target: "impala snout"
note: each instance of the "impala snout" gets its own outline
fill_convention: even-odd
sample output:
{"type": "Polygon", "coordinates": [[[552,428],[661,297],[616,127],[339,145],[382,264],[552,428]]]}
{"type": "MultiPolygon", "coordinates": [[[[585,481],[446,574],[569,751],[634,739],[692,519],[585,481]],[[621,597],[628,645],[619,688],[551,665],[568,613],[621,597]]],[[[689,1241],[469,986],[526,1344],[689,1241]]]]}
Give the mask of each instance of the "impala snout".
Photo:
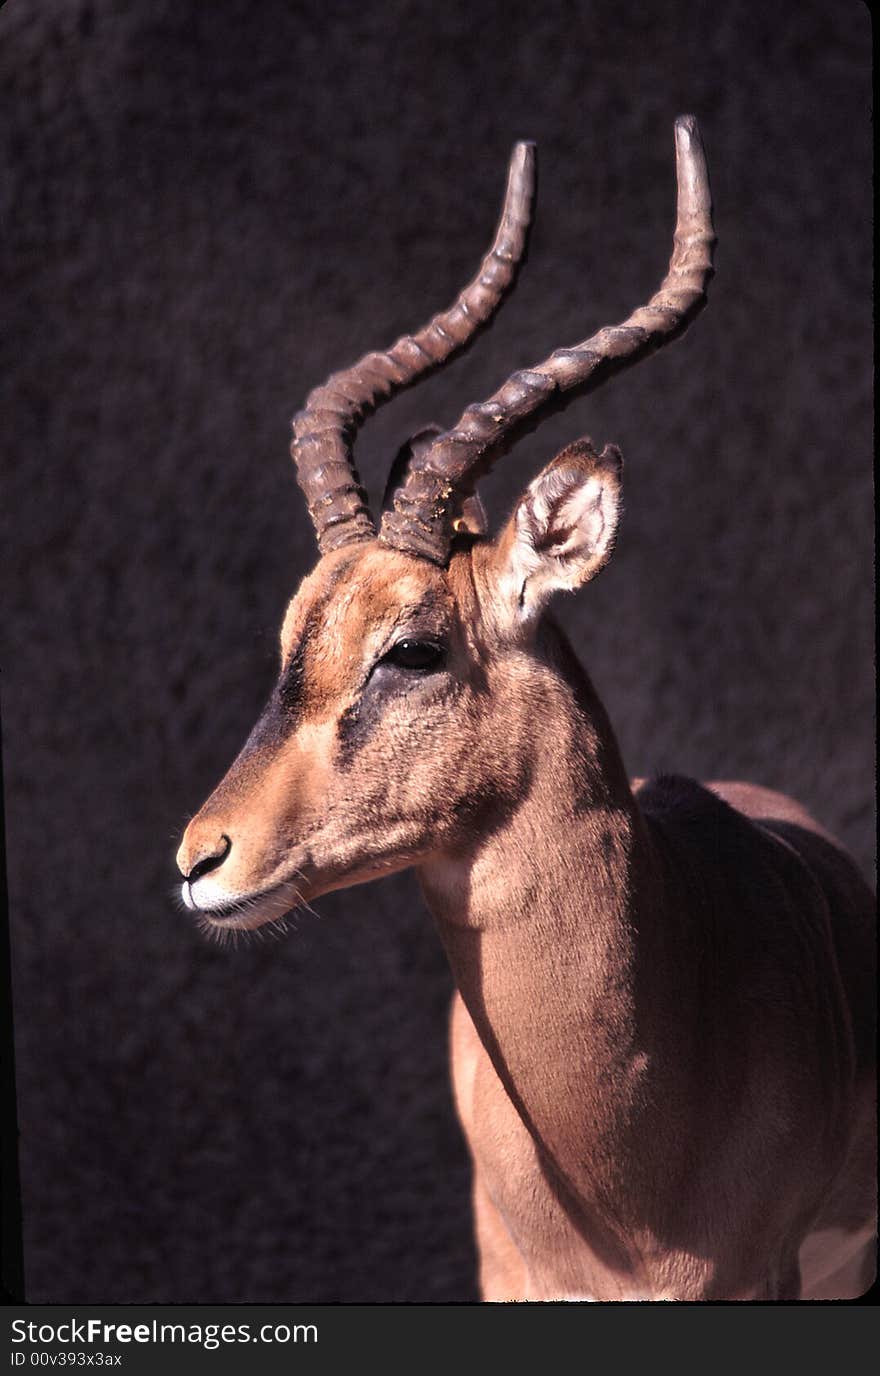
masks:
{"type": "Polygon", "coordinates": [[[291,856],[292,840],[296,839],[298,810],[295,782],[283,769],[258,769],[255,753],[237,761],[214,793],[187,826],[176,859],[182,879],[180,894],[185,907],[210,924],[248,928],[276,919],[297,905],[302,896],[302,856],[291,856]]]}

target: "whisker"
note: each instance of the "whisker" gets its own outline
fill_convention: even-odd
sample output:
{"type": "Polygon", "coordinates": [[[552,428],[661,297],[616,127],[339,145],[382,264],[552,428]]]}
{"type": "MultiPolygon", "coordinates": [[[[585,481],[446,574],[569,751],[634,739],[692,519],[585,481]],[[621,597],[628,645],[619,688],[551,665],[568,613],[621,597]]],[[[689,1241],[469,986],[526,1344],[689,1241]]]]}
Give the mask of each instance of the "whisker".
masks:
{"type": "MultiPolygon", "coordinates": [[[[291,877],[287,878],[271,895],[261,894],[230,901],[223,910],[223,921],[211,916],[210,910],[194,912],[186,907],[179,890],[175,891],[179,908],[195,919],[199,931],[212,942],[221,947],[236,947],[252,938],[264,942],[270,939],[277,941],[288,933],[300,930],[295,916],[304,910],[317,919],[319,915],[308,903],[291,877]]],[[[306,877],[297,869],[294,873],[300,880],[306,877]]]]}

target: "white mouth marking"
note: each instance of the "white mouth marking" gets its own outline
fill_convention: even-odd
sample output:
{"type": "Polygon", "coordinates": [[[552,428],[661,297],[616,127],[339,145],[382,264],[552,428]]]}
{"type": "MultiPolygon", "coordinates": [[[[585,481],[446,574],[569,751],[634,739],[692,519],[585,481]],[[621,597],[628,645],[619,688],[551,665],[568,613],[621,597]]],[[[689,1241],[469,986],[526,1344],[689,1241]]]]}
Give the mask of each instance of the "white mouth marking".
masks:
{"type": "Polygon", "coordinates": [[[185,880],[181,886],[181,896],[184,906],[198,916],[200,924],[219,929],[251,930],[279,919],[303,901],[301,895],[294,881],[284,881],[269,889],[253,895],[236,895],[211,884],[206,878],[193,884],[185,880]]]}

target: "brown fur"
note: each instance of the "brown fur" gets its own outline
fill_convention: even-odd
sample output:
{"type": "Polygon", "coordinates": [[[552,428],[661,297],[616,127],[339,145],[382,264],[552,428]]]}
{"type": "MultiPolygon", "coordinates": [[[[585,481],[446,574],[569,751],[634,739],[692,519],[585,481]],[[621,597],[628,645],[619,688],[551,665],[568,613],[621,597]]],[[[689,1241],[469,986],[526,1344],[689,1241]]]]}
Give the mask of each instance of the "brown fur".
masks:
{"type": "Polygon", "coordinates": [[[178,860],[184,874],[232,842],[226,859],[192,886],[192,903],[219,925],[260,925],[297,901],[415,864],[458,984],[450,1035],[455,1098],[474,1161],[474,1204],[485,1298],[793,1298],[831,1286],[850,1296],[866,1287],[870,1262],[862,1231],[874,1217],[872,896],[844,851],[795,803],[766,789],[665,778],[629,786],[605,711],[563,637],[543,613],[549,592],[586,581],[608,558],[616,521],[619,457],[573,446],[534,483],[496,541],[464,540],[445,569],[369,541],[323,557],[284,618],[280,686],[229,774],[187,829],[178,860]],[[401,638],[446,644],[445,667],[427,675],[401,675],[381,658],[401,638]],[[807,1238],[818,1231],[854,1244],[838,1265],[823,1241],[817,1270],[807,1238]],[[810,1275],[802,1282],[798,1255],[810,1256],[810,1275]]]}

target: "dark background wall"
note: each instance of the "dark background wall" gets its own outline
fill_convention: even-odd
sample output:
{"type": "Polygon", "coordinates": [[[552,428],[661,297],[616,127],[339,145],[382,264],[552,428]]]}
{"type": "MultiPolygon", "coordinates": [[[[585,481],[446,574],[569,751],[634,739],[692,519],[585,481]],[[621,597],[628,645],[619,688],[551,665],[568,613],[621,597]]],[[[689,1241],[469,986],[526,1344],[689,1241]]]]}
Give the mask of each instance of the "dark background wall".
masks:
{"type": "Polygon", "coordinates": [[[476,264],[494,225],[509,145],[519,135],[539,141],[542,191],[530,262],[514,299],[471,354],[382,413],[364,432],[358,458],[375,491],[399,438],[425,419],[448,420],[510,372],[620,316],[655,287],[667,260],[674,205],[672,118],[683,110],[700,115],[710,160],[720,242],[710,307],[685,340],[526,439],[487,485],[496,518],[557,446],[583,432],[619,443],[627,459],[625,520],[612,568],[562,613],[615,721],[629,768],[749,778],[796,793],[872,865],[869,15],[857,0],[511,4],[464,0],[429,5],[166,0],[11,0],[0,15],[2,113],[4,560],[3,726],[27,1277],[32,1301],[452,1300],[475,1297],[466,1158],[452,1114],[444,1059],[449,973],[411,875],[323,899],[286,940],[222,949],[204,942],[173,902],[173,855],[182,826],[232,760],[271,684],[282,608],[315,552],[287,454],[289,415],[323,375],[445,306],[476,264]]]}

